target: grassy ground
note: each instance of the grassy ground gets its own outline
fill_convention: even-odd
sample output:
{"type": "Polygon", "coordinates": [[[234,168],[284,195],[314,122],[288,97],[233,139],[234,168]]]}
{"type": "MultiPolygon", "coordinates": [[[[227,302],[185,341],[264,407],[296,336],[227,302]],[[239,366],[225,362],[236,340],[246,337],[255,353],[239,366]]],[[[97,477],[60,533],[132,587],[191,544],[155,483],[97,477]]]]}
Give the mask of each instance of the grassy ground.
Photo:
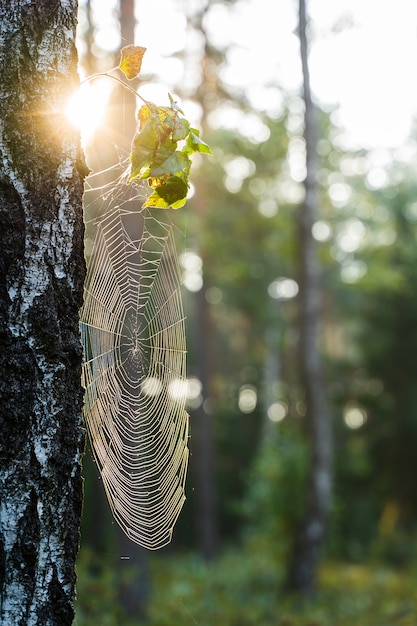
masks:
{"type": "MultiPolygon", "coordinates": [[[[319,590],[314,598],[302,604],[280,592],[280,573],[268,560],[257,557],[247,558],[237,551],[231,551],[208,567],[195,556],[153,557],[151,566],[152,574],[152,593],[149,605],[147,626],[382,626],[417,626],[417,574],[409,571],[394,571],[381,566],[369,566],[338,563],[325,563],[321,569],[319,590]]],[[[81,558],[78,569],[79,579],[75,626],[140,626],[142,622],[125,618],[122,607],[118,606],[112,574],[104,569],[99,579],[90,575],[86,564],[81,558]]]]}

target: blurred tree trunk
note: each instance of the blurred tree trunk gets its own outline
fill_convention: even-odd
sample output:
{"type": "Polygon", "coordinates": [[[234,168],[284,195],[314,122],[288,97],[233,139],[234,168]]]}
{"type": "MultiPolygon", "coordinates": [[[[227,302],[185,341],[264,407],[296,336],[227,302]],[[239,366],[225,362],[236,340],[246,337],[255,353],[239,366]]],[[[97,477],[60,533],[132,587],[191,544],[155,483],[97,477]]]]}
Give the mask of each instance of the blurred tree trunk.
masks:
{"type": "MultiPolygon", "coordinates": [[[[137,105],[136,96],[131,92],[121,87],[117,91],[119,110],[121,114],[118,119],[118,128],[121,145],[123,152],[129,153],[134,135],[137,127],[136,110],[137,105]]],[[[135,12],[135,0],[120,0],[120,8],[119,12],[121,41],[121,47],[134,44],[136,23],[135,12]]],[[[135,79],[131,84],[134,88],[137,82],[135,79]]],[[[115,61],[118,63],[119,59],[115,61]]]]}
{"type": "Polygon", "coordinates": [[[136,23],[135,14],[135,0],[120,0],[120,20],[121,42],[122,47],[127,45],[134,44],[135,28],[136,23]]]}
{"type": "Polygon", "coordinates": [[[305,197],[299,212],[300,295],[299,301],[300,311],[300,333],[299,337],[300,367],[305,396],[307,424],[311,455],[307,500],[304,518],[295,541],[294,553],[290,569],[289,585],[291,589],[304,593],[310,593],[314,588],[319,557],[325,535],[326,520],[331,502],[331,467],[332,443],[330,421],[318,347],[321,300],[320,287],[320,270],[315,241],[312,235],[312,227],[317,218],[318,203],[317,180],[318,161],[317,152],[318,129],[316,111],[311,98],[308,59],[307,24],[305,0],[299,0],[299,32],[303,79],[303,92],[305,107],[305,122],[304,135],[306,147],[306,160],[305,197]]]}
{"type": "Polygon", "coordinates": [[[96,65],[94,56],[92,51],[94,40],[95,35],[93,22],[92,15],[91,0],[86,0],[85,5],[85,16],[87,24],[87,28],[84,36],[86,47],[86,52],[81,62],[86,72],[86,75],[90,75],[96,72],[96,65]]]}
{"type": "Polygon", "coordinates": [[[81,421],[82,392],[80,382],[82,354],[78,324],[78,310],[82,303],[84,274],[82,195],[86,168],[81,151],[78,133],[70,129],[63,116],[64,105],[71,89],[78,85],[75,37],[77,1],[9,0],[0,4],[0,289],[0,620],[4,626],[64,626],[72,624],[74,613],[75,561],[78,550],[82,494],[81,461],[84,443],[81,421]]]}
{"type": "Polygon", "coordinates": [[[215,499],[214,461],[212,412],[207,404],[209,397],[211,369],[210,368],[211,360],[210,356],[211,350],[212,327],[207,303],[204,284],[202,289],[196,293],[197,307],[197,314],[196,345],[198,357],[196,366],[198,376],[202,385],[202,393],[204,401],[193,413],[193,429],[191,433],[193,440],[192,446],[194,467],[196,472],[197,500],[197,535],[201,553],[206,561],[210,561],[215,557],[217,550],[217,524],[215,499]]]}
{"type": "MultiPolygon", "coordinates": [[[[117,524],[115,527],[117,539],[117,560],[115,567],[119,602],[123,609],[125,615],[131,618],[141,619],[145,618],[149,596],[150,584],[150,577],[148,555],[146,550],[129,539],[117,524]]],[[[137,124],[136,119],[136,108],[137,104],[135,95],[122,87],[118,92],[118,106],[121,113],[118,117],[118,132],[120,139],[119,143],[123,153],[129,154],[137,124]]],[[[135,15],[135,0],[120,0],[120,21],[121,47],[134,44],[136,20],[135,15]]]]}
{"type": "MultiPolygon", "coordinates": [[[[202,394],[204,402],[196,409],[192,411],[191,422],[191,460],[195,481],[196,489],[195,493],[197,538],[199,550],[206,561],[212,560],[216,556],[218,544],[218,525],[215,478],[214,417],[213,406],[209,406],[211,395],[213,340],[213,330],[208,301],[205,296],[207,287],[203,280],[203,288],[195,294],[196,322],[194,333],[197,356],[194,365],[195,372],[202,385],[202,394]]],[[[216,89],[217,83],[213,76],[217,72],[212,59],[212,53],[204,27],[204,19],[209,6],[209,0],[197,8],[192,1],[188,3],[189,28],[195,29],[202,37],[201,79],[196,97],[202,109],[200,126],[204,137],[207,116],[213,108],[213,103],[217,98],[216,89]]],[[[200,224],[204,224],[207,207],[207,199],[210,192],[201,177],[193,201],[200,224]]],[[[197,253],[203,259],[203,278],[204,276],[204,261],[206,256],[201,237],[196,236],[197,253]]]]}

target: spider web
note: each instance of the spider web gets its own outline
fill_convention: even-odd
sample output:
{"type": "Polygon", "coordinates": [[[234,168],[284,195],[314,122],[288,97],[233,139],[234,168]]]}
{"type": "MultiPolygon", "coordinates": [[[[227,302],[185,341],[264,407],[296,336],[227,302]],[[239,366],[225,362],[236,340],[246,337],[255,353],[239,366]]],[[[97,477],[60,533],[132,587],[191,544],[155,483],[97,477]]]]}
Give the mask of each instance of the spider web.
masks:
{"type": "Polygon", "coordinates": [[[167,211],[142,209],[138,188],[125,182],[123,173],[109,183],[98,188],[94,175],[88,179],[89,185],[85,193],[86,232],[94,231],[93,244],[88,262],[83,306],[80,313],[80,323],[84,354],[82,382],[85,389],[84,416],[92,448],[114,518],[131,540],[149,549],[161,548],[171,540],[174,525],[185,499],[184,489],[188,460],[188,415],[185,409],[186,367],[185,321],[181,299],[179,270],[175,242],[175,228],[169,220],[167,211]]]}

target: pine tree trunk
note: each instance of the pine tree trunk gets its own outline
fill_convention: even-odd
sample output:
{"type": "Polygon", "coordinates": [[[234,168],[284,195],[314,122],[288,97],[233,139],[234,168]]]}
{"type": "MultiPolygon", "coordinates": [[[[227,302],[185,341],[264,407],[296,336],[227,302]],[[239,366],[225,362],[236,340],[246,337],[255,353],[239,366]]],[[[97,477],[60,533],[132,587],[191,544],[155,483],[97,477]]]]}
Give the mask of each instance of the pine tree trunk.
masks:
{"type": "Polygon", "coordinates": [[[305,594],[311,593],[314,589],[319,558],[325,535],[326,522],[331,500],[331,467],[332,445],[330,421],[318,347],[321,299],[320,288],[320,269],[315,242],[312,233],[312,227],[317,218],[318,203],[317,184],[317,171],[318,167],[317,150],[318,133],[316,111],[311,97],[308,61],[307,26],[305,0],[299,0],[299,34],[304,86],[306,162],[305,197],[299,213],[300,287],[300,367],[305,394],[306,416],[311,455],[310,470],[305,516],[296,538],[293,559],[291,564],[289,584],[290,588],[305,594]]]}
{"type": "Polygon", "coordinates": [[[82,392],[80,382],[82,354],[78,326],[78,310],[82,303],[84,274],[82,198],[85,167],[77,133],[69,128],[64,118],[63,107],[69,92],[78,82],[75,37],[77,0],[0,0],[0,434],[0,622],[5,626],[65,626],[72,623],[75,576],[74,565],[78,549],[82,494],[81,461],[84,439],[81,423],[82,392]]]}
{"type": "MultiPolygon", "coordinates": [[[[215,430],[213,409],[209,409],[204,401],[192,414],[191,423],[191,460],[195,475],[196,495],[196,525],[198,546],[202,556],[207,561],[213,560],[217,554],[219,546],[219,526],[215,475],[216,471],[215,430]]],[[[195,295],[196,317],[195,340],[197,360],[194,365],[196,373],[202,384],[202,394],[205,401],[213,398],[212,392],[213,362],[213,331],[208,302],[206,298],[206,285],[195,295]]],[[[204,21],[210,2],[205,2],[197,9],[189,23],[204,40],[204,51],[201,60],[201,79],[197,96],[202,108],[202,113],[200,125],[204,134],[204,130],[207,126],[207,118],[216,99],[215,91],[216,87],[215,74],[210,58],[211,51],[204,21]]],[[[200,221],[204,222],[210,191],[201,179],[194,200],[195,211],[200,221]]],[[[199,241],[200,247],[198,252],[203,261],[203,278],[204,276],[204,262],[206,254],[203,243],[199,241]]]]}

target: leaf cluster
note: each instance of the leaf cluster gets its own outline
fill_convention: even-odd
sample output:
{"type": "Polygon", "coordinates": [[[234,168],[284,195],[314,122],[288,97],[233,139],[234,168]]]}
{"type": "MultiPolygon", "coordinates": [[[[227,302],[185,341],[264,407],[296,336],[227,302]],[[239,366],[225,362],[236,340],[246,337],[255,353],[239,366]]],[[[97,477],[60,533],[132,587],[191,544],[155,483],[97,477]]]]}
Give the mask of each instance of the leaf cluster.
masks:
{"type": "Polygon", "coordinates": [[[158,106],[149,102],[143,105],[138,112],[139,128],[133,140],[132,149],[130,156],[131,168],[129,180],[146,180],[153,191],[145,203],[144,207],[178,209],[185,204],[189,187],[189,180],[191,165],[191,155],[197,152],[211,154],[209,146],[201,140],[197,129],[191,128],[189,122],[183,116],[182,112],[170,96],[170,107],[158,106]]]}
{"type": "MultiPolygon", "coordinates": [[[[180,208],[185,204],[189,187],[189,180],[191,165],[191,155],[197,152],[208,154],[212,154],[208,145],[201,140],[197,129],[191,128],[182,111],[169,95],[170,107],[158,106],[146,100],[138,112],[139,128],[133,140],[130,157],[131,165],[129,180],[146,180],[153,191],[143,206],[155,208],[180,208]]],[[[119,68],[130,81],[140,73],[142,61],[146,48],[132,45],[122,48],[119,68]]]]}

